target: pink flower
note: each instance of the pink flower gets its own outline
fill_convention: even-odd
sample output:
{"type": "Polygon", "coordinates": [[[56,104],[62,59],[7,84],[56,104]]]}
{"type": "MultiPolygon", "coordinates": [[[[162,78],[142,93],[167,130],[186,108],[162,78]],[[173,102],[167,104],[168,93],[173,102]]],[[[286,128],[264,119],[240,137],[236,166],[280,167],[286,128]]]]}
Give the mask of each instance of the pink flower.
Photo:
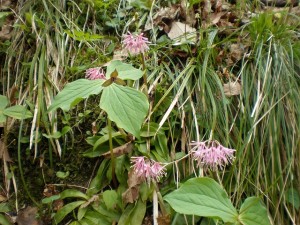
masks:
{"type": "Polygon", "coordinates": [[[159,163],[152,160],[146,160],[145,162],[145,158],[142,156],[138,157],[133,157],[132,156],[131,161],[133,164],[132,166],[135,174],[139,177],[148,181],[149,182],[152,180],[154,180],[158,182],[160,179],[162,177],[166,175],[165,168],[159,163]]]}
{"type": "Polygon", "coordinates": [[[234,160],[234,155],[235,149],[230,149],[223,146],[216,141],[211,141],[206,144],[206,142],[195,142],[190,144],[196,146],[191,150],[193,158],[193,159],[197,161],[197,166],[203,165],[204,166],[210,167],[211,169],[215,170],[219,167],[221,169],[223,169],[228,163],[232,163],[233,158],[234,160]]]}
{"type": "Polygon", "coordinates": [[[143,36],[143,33],[136,35],[134,35],[129,32],[127,32],[129,33],[124,35],[124,40],[122,41],[124,49],[128,51],[130,54],[135,55],[141,53],[143,53],[149,50],[148,43],[150,43],[147,38],[143,36]]]}
{"type": "Polygon", "coordinates": [[[86,70],[85,74],[85,78],[91,80],[101,79],[105,79],[106,81],[106,79],[103,69],[100,67],[96,67],[94,68],[90,68],[86,70]]]}

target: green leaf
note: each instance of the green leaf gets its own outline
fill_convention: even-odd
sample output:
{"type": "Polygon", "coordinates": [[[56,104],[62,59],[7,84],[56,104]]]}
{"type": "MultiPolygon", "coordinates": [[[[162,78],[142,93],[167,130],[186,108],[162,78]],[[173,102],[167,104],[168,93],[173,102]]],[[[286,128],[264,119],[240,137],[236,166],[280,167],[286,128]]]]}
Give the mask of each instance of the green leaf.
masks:
{"type": "Polygon", "coordinates": [[[61,179],[64,179],[68,177],[70,173],[69,171],[66,172],[58,171],[56,174],[57,177],[61,179]]]}
{"type": "Polygon", "coordinates": [[[147,97],[141,92],[133,88],[118,85],[113,83],[113,84],[105,88],[104,88],[100,102],[100,107],[107,112],[109,119],[115,122],[118,127],[122,128],[131,133],[137,137],[139,137],[140,133],[140,129],[145,117],[146,117],[148,111],[149,105],[147,97]]]}
{"type": "Polygon", "coordinates": [[[53,223],[56,224],[60,223],[64,218],[76,208],[86,202],[84,201],[74,201],[76,202],[72,202],[62,207],[55,215],[53,219],[53,223]]]}
{"type": "Polygon", "coordinates": [[[295,188],[291,188],[287,190],[285,194],[286,196],[287,201],[293,205],[295,209],[299,210],[300,204],[300,200],[299,193],[295,188]]]}
{"type": "Polygon", "coordinates": [[[151,137],[156,135],[157,134],[164,134],[164,133],[163,129],[159,129],[158,131],[159,125],[159,124],[152,122],[146,124],[142,127],[140,135],[142,137],[151,137]]]}
{"type": "Polygon", "coordinates": [[[0,95],[0,113],[2,109],[3,110],[4,110],[6,106],[7,106],[9,102],[7,97],[2,95],[0,95]]]}
{"type": "Polygon", "coordinates": [[[68,189],[60,193],[60,198],[62,199],[70,197],[79,198],[81,198],[87,200],[90,198],[85,194],[77,190],[73,189],[68,189]]]}
{"type": "Polygon", "coordinates": [[[3,225],[12,225],[12,224],[5,215],[0,214],[0,224],[3,225]]]}
{"type": "Polygon", "coordinates": [[[84,216],[86,213],[88,208],[87,207],[81,208],[81,206],[78,210],[77,217],[78,220],[81,220],[84,216]]]}
{"type": "Polygon", "coordinates": [[[7,203],[0,203],[0,213],[10,212],[8,211],[10,211],[9,207],[7,203]]]}
{"type": "Polygon", "coordinates": [[[19,105],[15,105],[15,106],[10,107],[3,110],[3,114],[7,116],[12,117],[16,119],[24,119],[31,118],[33,116],[32,113],[23,106],[19,105]]]}
{"type": "Polygon", "coordinates": [[[244,225],[258,225],[256,224],[263,225],[271,225],[266,208],[261,204],[261,202],[260,198],[256,197],[250,197],[245,200],[246,201],[242,204],[238,218],[239,222],[240,222],[244,225]]]}
{"type": "Polygon", "coordinates": [[[100,79],[94,80],[80,79],[66,85],[64,89],[56,95],[52,104],[49,108],[48,110],[49,112],[59,108],[63,109],[65,111],[69,110],[72,106],[74,106],[79,103],[82,99],[88,98],[91,95],[99,94],[102,90],[103,89],[102,85],[104,81],[104,80],[100,79]]]}
{"type": "Polygon", "coordinates": [[[227,194],[217,182],[210,178],[203,177],[199,178],[194,178],[190,179],[186,182],[178,189],[167,195],[163,198],[168,202],[175,211],[182,214],[193,215],[205,217],[209,217],[222,219],[224,222],[228,222],[232,223],[236,222],[238,214],[227,195],[227,194]]]}
{"type": "Polygon", "coordinates": [[[114,190],[107,190],[103,192],[103,199],[105,204],[108,209],[113,209],[116,205],[118,200],[118,196],[116,191],[114,190]]]}
{"type": "Polygon", "coordinates": [[[60,195],[55,195],[42,199],[42,203],[45,204],[51,203],[56,200],[60,199],[60,195]]]}
{"type": "Polygon", "coordinates": [[[146,210],[146,202],[143,202],[140,198],[134,206],[132,204],[127,206],[119,221],[118,225],[141,225],[144,218],[146,210]]]}
{"type": "Polygon", "coordinates": [[[112,61],[107,67],[106,76],[107,79],[110,79],[111,75],[114,71],[115,70],[117,70],[118,74],[118,78],[122,79],[123,80],[137,80],[143,76],[143,71],[140,70],[133,67],[132,65],[124,63],[118,60],[114,60],[116,61],[112,61]]]}
{"type": "Polygon", "coordinates": [[[105,36],[100,35],[96,34],[92,34],[81,31],[72,31],[72,32],[69,30],[65,30],[66,33],[72,38],[78,41],[90,41],[99,40],[105,38],[105,36]]]}
{"type": "Polygon", "coordinates": [[[103,215],[93,210],[88,210],[90,211],[87,211],[84,217],[85,219],[89,220],[95,224],[98,225],[98,224],[105,225],[111,225],[112,223],[108,221],[108,219],[103,215]]]}

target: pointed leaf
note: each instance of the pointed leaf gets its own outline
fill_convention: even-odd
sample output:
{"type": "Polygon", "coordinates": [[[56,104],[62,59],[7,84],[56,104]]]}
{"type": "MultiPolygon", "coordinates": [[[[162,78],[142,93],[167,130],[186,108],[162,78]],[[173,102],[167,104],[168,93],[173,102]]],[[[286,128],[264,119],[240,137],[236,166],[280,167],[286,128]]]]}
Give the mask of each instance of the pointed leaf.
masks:
{"type": "Polygon", "coordinates": [[[84,203],[86,202],[84,201],[74,201],[76,202],[72,202],[62,207],[55,215],[53,219],[53,223],[55,224],[59,224],[59,222],[61,222],[65,217],[66,216],[70,213],[76,208],[83,204],[84,203]]]}
{"type": "Polygon", "coordinates": [[[0,224],[5,225],[12,225],[12,224],[5,215],[0,214],[0,224]]]}
{"type": "Polygon", "coordinates": [[[147,114],[149,106],[148,100],[146,96],[141,92],[133,88],[118,85],[113,83],[113,84],[105,88],[104,88],[100,102],[100,107],[107,112],[109,119],[115,122],[118,127],[122,128],[136,136],[139,137],[141,126],[147,114]]]}
{"type": "Polygon", "coordinates": [[[68,189],[60,193],[60,198],[62,199],[70,197],[79,198],[81,198],[87,200],[90,198],[85,194],[80,191],[73,189],[68,189]]]}
{"type": "Polygon", "coordinates": [[[168,202],[175,211],[182,214],[202,216],[205,217],[219,218],[226,222],[234,223],[237,219],[238,214],[236,210],[232,204],[226,193],[218,183],[212,179],[203,177],[201,178],[193,178],[184,183],[180,188],[167,195],[163,198],[168,202]]]}
{"type": "Polygon", "coordinates": [[[134,206],[131,204],[127,206],[127,207],[120,218],[118,225],[141,225],[146,211],[146,202],[143,202],[140,198],[134,206]]]}
{"type": "Polygon", "coordinates": [[[77,104],[83,99],[87,98],[91,95],[99,94],[102,90],[103,89],[102,85],[104,81],[103,79],[91,80],[84,79],[80,79],[66,85],[64,89],[60,92],[58,94],[54,99],[53,104],[49,107],[48,111],[52,111],[58,108],[60,108],[64,110],[65,111],[69,110],[71,107],[77,104]]]}
{"type": "Polygon", "coordinates": [[[118,60],[114,60],[116,61],[113,61],[107,66],[106,77],[108,80],[115,69],[118,73],[118,78],[122,79],[123,80],[129,80],[127,79],[133,80],[137,80],[143,76],[143,71],[140,70],[133,67],[132,65],[124,63],[118,60]]]}
{"type": "Polygon", "coordinates": [[[33,116],[32,113],[23,106],[19,105],[15,105],[15,106],[10,107],[3,110],[3,114],[7,116],[12,117],[16,119],[22,119],[31,118],[33,116]]]}
{"type": "Polygon", "coordinates": [[[256,224],[265,225],[271,225],[266,208],[261,204],[261,202],[260,198],[256,197],[248,197],[242,205],[240,210],[239,217],[238,217],[240,222],[244,225],[258,225],[256,224]]]}

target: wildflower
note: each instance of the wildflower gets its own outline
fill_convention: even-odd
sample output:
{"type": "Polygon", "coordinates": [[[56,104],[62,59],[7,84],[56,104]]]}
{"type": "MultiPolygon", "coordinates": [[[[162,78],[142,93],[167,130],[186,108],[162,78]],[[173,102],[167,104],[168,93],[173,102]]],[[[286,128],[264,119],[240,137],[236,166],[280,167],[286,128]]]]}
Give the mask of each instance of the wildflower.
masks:
{"type": "Polygon", "coordinates": [[[90,68],[86,70],[85,74],[85,78],[91,80],[101,79],[105,79],[106,81],[106,79],[103,69],[100,67],[96,67],[94,68],[90,68]]]}
{"type": "Polygon", "coordinates": [[[190,144],[196,146],[192,149],[192,153],[193,159],[197,161],[197,166],[203,165],[209,167],[214,170],[218,168],[218,167],[221,169],[225,167],[228,163],[232,163],[233,158],[234,160],[234,155],[233,155],[236,150],[234,149],[230,149],[223,146],[219,143],[216,141],[212,141],[207,143],[205,142],[197,142],[190,144]]]}
{"type": "Polygon", "coordinates": [[[143,53],[149,50],[148,43],[150,43],[147,38],[143,36],[143,33],[136,35],[134,35],[129,32],[127,32],[129,33],[124,35],[124,39],[122,42],[125,50],[127,50],[130,54],[135,55],[141,53],[143,53]]]}
{"type": "Polygon", "coordinates": [[[131,162],[132,160],[133,165],[132,166],[135,174],[139,177],[148,181],[149,182],[152,180],[154,180],[158,182],[160,179],[162,177],[166,175],[165,168],[159,163],[152,160],[146,160],[145,162],[145,158],[142,156],[138,157],[132,157],[131,162]]]}

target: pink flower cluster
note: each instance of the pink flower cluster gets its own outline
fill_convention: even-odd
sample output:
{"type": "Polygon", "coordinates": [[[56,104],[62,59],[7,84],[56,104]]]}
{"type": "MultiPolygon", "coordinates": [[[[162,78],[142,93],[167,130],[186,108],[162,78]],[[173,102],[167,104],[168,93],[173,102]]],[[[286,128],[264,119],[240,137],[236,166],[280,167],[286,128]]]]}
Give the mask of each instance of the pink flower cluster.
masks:
{"type": "Polygon", "coordinates": [[[223,169],[228,163],[232,163],[232,160],[234,160],[234,155],[235,149],[230,149],[223,146],[219,143],[216,141],[211,141],[207,142],[194,142],[190,144],[196,146],[191,150],[193,158],[193,159],[197,161],[197,166],[206,166],[214,170],[219,169],[217,168],[223,169]]]}
{"type": "Polygon", "coordinates": [[[123,44],[124,49],[128,51],[130,54],[135,55],[141,53],[143,53],[149,50],[148,43],[150,43],[147,38],[143,36],[143,33],[136,35],[134,35],[129,32],[123,36],[124,38],[122,42],[123,44]]]}
{"type": "Polygon", "coordinates": [[[91,80],[101,79],[105,79],[106,80],[105,74],[102,68],[100,67],[96,67],[94,68],[90,68],[86,70],[85,74],[85,78],[91,80]]]}
{"type": "Polygon", "coordinates": [[[142,156],[138,157],[133,157],[132,156],[131,161],[133,164],[132,166],[135,174],[139,177],[148,181],[154,180],[158,182],[160,179],[162,177],[166,175],[165,167],[164,167],[159,163],[153,160],[150,160],[146,159],[142,156]]]}

